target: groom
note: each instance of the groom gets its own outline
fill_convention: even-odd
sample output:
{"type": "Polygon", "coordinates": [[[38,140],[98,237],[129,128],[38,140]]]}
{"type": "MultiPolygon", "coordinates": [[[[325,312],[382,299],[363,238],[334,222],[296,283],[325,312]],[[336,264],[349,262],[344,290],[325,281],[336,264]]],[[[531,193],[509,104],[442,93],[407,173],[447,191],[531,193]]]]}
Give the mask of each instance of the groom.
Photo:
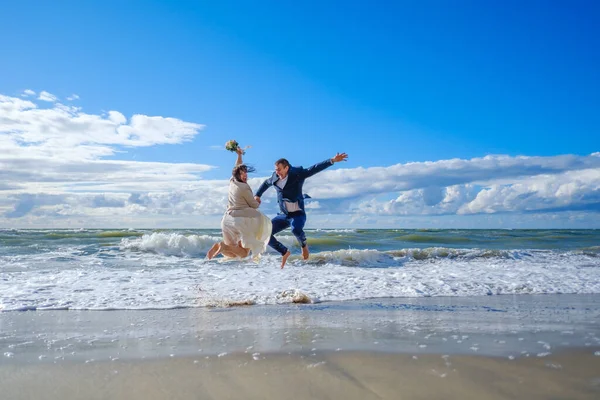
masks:
{"type": "Polygon", "coordinates": [[[255,199],[260,203],[262,194],[271,186],[275,186],[279,206],[281,212],[271,220],[273,227],[269,245],[283,256],[281,267],[282,269],[291,253],[285,246],[276,239],[274,235],[291,226],[292,232],[301,246],[303,259],[308,259],[309,253],[305,234],[303,230],[306,220],[304,201],[305,196],[302,192],[304,181],[308,178],[340,161],[346,161],[349,156],[345,153],[337,153],[332,158],[307,168],[290,166],[289,162],[284,157],[275,162],[275,171],[272,176],[264,181],[256,193],[255,199]]]}

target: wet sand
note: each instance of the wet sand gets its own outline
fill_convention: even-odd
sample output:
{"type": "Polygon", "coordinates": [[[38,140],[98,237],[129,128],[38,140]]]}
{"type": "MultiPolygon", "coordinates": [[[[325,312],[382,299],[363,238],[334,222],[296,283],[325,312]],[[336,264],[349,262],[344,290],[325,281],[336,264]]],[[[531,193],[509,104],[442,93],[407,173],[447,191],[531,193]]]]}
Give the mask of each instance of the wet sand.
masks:
{"type": "Polygon", "coordinates": [[[600,295],[551,295],[546,296],[498,296],[475,298],[432,298],[379,300],[323,304],[128,311],[45,311],[0,313],[0,399],[280,399],[284,398],[359,399],[600,399],[600,295]]]}
{"type": "Polygon", "coordinates": [[[589,351],[576,350],[545,358],[524,358],[515,360],[476,356],[425,355],[413,356],[401,354],[341,352],[314,356],[272,354],[259,357],[243,354],[197,358],[174,358],[123,362],[71,363],[0,367],[0,385],[3,399],[215,399],[281,399],[285,398],[308,399],[596,399],[600,397],[600,358],[589,351]]]}

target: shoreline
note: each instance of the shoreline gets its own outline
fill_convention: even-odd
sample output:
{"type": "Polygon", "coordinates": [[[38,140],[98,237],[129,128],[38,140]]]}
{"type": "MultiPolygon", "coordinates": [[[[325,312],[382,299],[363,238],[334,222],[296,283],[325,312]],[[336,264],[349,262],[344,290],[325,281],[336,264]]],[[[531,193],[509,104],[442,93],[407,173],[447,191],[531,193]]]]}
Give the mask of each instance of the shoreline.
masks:
{"type": "MultiPolygon", "coordinates": [[[[36,308],[11,309],[5,310],[0,308],[0,314],[5,313],[42,312],[64,311],[79,312],[133,312],[156,311],[182,310],[189,309],[206,309],[211,310],[234,309],[248,307],[282,307],[298,305],[339,305],[358,304],[374,302],[412,302],[413,300],[434,299],[460,299],[464,298],[477,299],[486,299],[494,297],[531,297],[580,296],[600,296],[600,293],[518,293],[481,294],[465,296],[459,296],[445,295],[416,297],[412,296],[398,297],[378,297],[362,299],[334,300],[321,300],[313,301],[300,291],[298,291],[298,301],[291,301],[286,303],[270,304],[260,304],[250,300],[216,300],[198,305],[192,306],[153,307],[133,308],[113,308],[115,307],[93,309],[64,307],[52,308],[34,307],[36,308]]],[[[293,288],[289,290],[283,290],[281,293],[292,292],[293,288]]],[[[296,258],[302,257],[297,254],[296,258]]],[[[295,296],[289,295],[290,298],[295,296]]]]}
{"type": "Polygon", "coordinates": [[[381,299],[341,302],[222,308],[192,308],[152,310],[8,312],[0,313],[0,386],[3,400],[56,399],[280,399],[292,395],[297,398],[350,399],[511,399],[516,398],[539,399],[557,398],[594,399],[600,397],[600,295],[513,295],[507,296],[381,299]]]}
{"type": "Polygon", "coordinates": [[[250,348],[260,352],[347,351],[368,351],[415,354],[434,353],[514,357],[551,353],[563,349],[600,345],[600,295],[508,295],[504,296],[401,298],[303,304],[262,305],[219,308],[183,308],[160,310],[150,310],[6,312],[0,314],[0,364],[74,360],[141,359],[151,357],[191,356],[201,352],[206,355],[243,352],[250,348]]]}

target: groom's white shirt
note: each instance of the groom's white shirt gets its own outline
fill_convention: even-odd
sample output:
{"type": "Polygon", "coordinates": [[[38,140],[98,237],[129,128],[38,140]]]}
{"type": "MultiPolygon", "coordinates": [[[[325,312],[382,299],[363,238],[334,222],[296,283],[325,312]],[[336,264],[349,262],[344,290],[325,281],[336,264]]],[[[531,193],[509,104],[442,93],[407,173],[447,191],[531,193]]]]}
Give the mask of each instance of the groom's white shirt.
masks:
{"type": "MultiPolygon", "coordinates": [[[[286,208],[287,211],[290,212],[300,211],[300,208],[298,202],[292,202],[284,201],[286,208]]],[[[283,190],[287,182],[289,175],[284,178],[279,180],[275,183],[279,188],[283,190]]]]}

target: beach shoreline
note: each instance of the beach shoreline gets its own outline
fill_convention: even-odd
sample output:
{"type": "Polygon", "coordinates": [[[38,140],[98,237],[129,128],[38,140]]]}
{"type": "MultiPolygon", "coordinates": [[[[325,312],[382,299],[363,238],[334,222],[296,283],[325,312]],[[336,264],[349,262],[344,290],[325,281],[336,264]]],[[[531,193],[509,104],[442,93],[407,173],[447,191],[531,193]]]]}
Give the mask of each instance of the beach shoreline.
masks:
{"type": "Polygon", "coordinates": [[[55,310],[0,313],[0,348],[4,354],[0,363],[75,361],[158,358],[175,356],[212,355],[253,351],[273,353],[340,351],[366,351],[414,354],[434,353],[515,357],[526,355],[550,354],[558,350],[600,346],[600,294],[563,295],[526,295],[462,297],[395,298],[309,304],[287,304],[263,306],[178,308],[162,310],[121,310],[105,311],[75,310],[55,310]]]}
{"type": "Polygon", "coordinates": [[[292,393],[299,398],[345,398],[349,399],[404,398],[596,398],[600,393],[600,295],[541,295],[382,299],[312,304],[294,304],[224,308],[184,308],[165,310],[65,311],[0,312],[0,384],[4,399],[46,399],[263,398],[281,398],[292,393]]]}

